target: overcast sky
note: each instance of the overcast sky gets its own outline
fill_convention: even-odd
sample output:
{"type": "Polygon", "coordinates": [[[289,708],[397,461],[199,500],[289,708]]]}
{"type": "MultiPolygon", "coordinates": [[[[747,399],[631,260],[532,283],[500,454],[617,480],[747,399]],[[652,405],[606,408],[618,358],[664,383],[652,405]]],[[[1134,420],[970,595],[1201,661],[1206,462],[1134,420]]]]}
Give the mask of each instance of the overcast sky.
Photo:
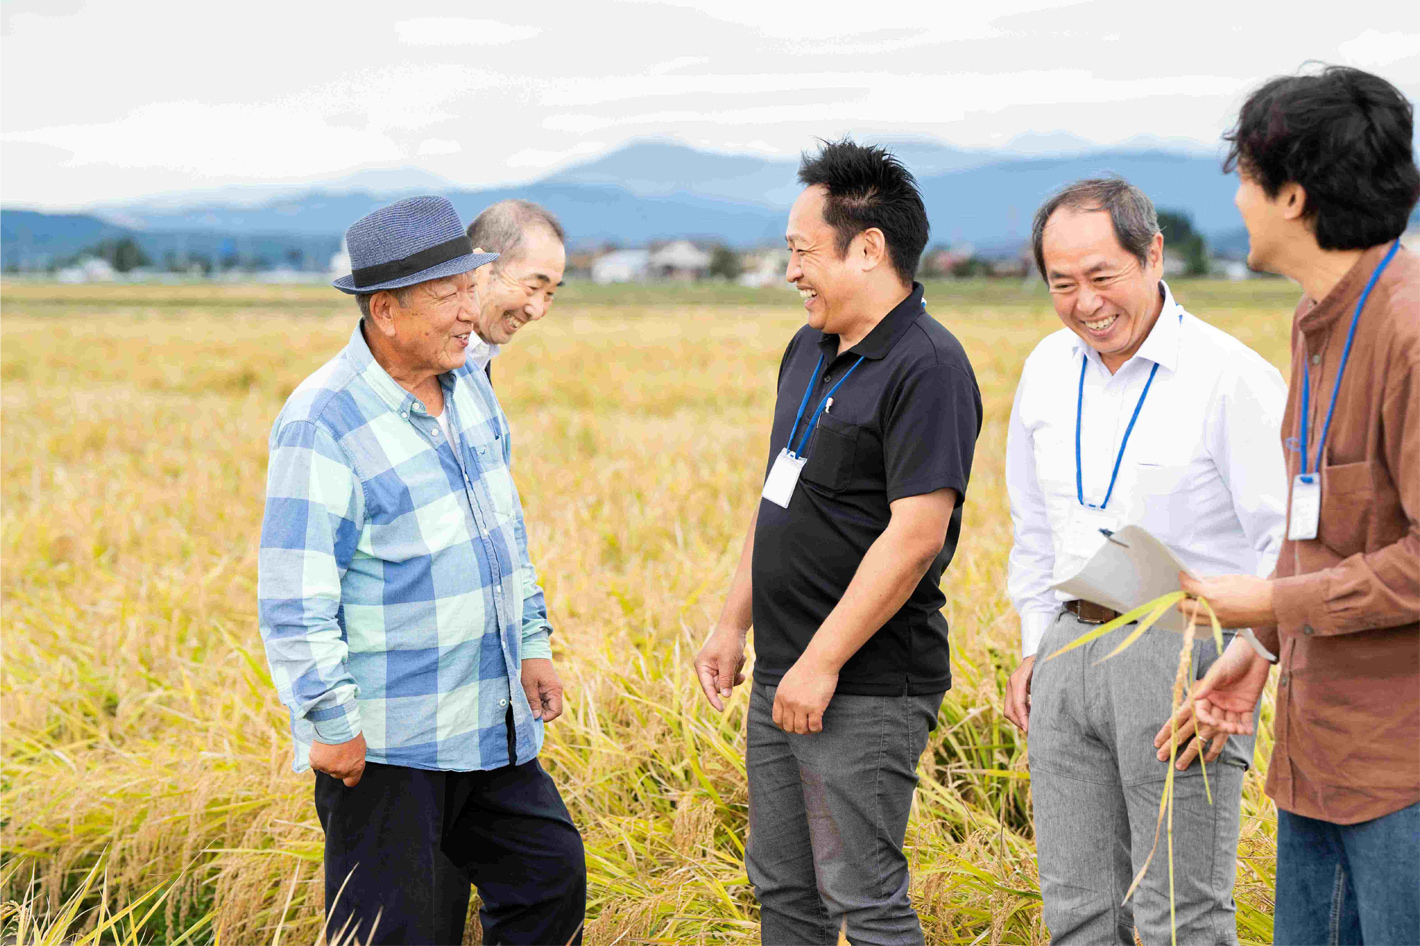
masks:
{"type": "Polygon", "coordinates": [[[1167,3],[1010,0],[895,3],[854,0],[694,0],[483,3],[246,2],[215,7],[183,3],[4,0],[0,15],[0,197],[6,204],[58,208],[230,185],[314,182],[369,168],[420,167],[466,187],[522,182],[644,136],[664,136],[719,150],[793,156],[818,136],[895,133],[932,136],[960,146],[1002,147],[1018,137],[1064,131],[1103,145],[1145,134],[1213,148],[1246,92],[1267,76],[1296,70],[1308,58],[1377,70],[1420,101],[1420,2],[1361,0],[1316,6],[1245,2],[1167,3]]]}

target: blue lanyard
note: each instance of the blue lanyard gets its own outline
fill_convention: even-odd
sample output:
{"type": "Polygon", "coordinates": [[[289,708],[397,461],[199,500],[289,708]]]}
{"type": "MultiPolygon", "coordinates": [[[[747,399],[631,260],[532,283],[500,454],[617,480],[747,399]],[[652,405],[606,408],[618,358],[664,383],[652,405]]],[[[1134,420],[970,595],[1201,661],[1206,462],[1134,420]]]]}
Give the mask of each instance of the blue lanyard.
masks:
{"type": "MultiPolygon", "coordinates": [[[[1124,435],[1114,466],[1104,501],[1097,507],[1092,508],[1105,509],[1112,495],[1123,456],[1133,429],[1158,369],[1159,365],[1155,363],[1152,368],[1124,435]]],[[[1077,496],[1079,503],[1083,506],[1087,505],[1083,498],[1081,463],[1081,421],[1083,398],[1083,390],[1088,358],[1082,355],[1082,366],[1080,376],[1077,409],[1075,443],[1077,496]]]]}
{"type": "MultiPolygon", "coordinates": [[[[1350,325],[1338,368],[1330,403],[1317,449],[1315,470],[1319,471],[1324,449],[1343,376],[1352,346],[1360,314],[1379,277],[1396,253],[1400,245],[1398,239],[1372,274],[1361,295],[1350,325]]],[[[1310,391],[1309,372],[1304,353],[1303,360],[1303,382],[1301,400],[1300,441],[1303,482],[1311,483],[1308,468],[1308,431],[1310,420],[1310,391]]]]}
{"type": "Polygon", "coordinates": [[[821,353],[799,408],[786,446],[790,447],[790,455],[797,457],[801,455],[827,402],[847,378],[863,361],[865,356],[860,355],[858,359],[829,391],[821,401],[818,410],[811,419],[801,440],[797,451],[793,449],[794,436],[811,396],[818,374],[822,367],[824,357],[821,353]]]}

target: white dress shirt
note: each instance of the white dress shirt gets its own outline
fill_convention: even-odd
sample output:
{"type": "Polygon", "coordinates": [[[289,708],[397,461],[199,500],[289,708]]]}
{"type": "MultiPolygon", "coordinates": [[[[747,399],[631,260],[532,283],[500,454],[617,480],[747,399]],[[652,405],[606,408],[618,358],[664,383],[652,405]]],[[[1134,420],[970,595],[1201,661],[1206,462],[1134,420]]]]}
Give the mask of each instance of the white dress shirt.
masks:
{"type": "Polygon", "coordinates": [[[466,357],[466,363],[474,365],[479,371],[485,369],[492,359],[498,355],[501,349],[500,345],[485,342],[476,332],[470,335],[469,344],[465,351],[466,357]]]}
{"type": "Polygon", "coordinates": [[[1075,573],[1105,540],[1096,527],[1140,524],[1169,546],[1189,569],[1200,575],[1236,573],[1271,574],[1284,532],[1286,477],[1279,433],[1287,390],[1278,369],[1233,337],[1183,311],[1163,283],[1164,305],[1159,318],[1136,354],[1111,376],[1097,352],[1067,328],[1051,334],[1027,357],[1007,431],[1007,483],[1015,536],[1008,567],[1008,590],[1021,621],[1023,656],[1032,656],[1067,596],[1050,587],[1075,573]],[[1155,365],[1156,372],[1127,443],[1112,494],[1101,513],[1081,507],[1077,493],[1076,418],[1080,416],[1080,485],[1086,505],[1101,506],[1105,500],[1125,432],[1155,365]]]}

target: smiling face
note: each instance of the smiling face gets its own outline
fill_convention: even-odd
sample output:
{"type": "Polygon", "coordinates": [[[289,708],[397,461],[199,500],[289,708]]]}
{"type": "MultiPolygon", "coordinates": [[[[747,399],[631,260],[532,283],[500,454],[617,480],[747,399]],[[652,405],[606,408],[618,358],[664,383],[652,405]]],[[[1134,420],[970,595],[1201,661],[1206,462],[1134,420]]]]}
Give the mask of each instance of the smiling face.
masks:
{"type": "Polygon", "coordinates": [[[1163,235],[1155,234],[1144,263],[1119,244],[1110,216],[1107,212],[1063,207],[1053,213],[1044,227],[1042,245],[1047,281],[1055,309],[1064,324],[1098,352],[1112,372],[1133,356],[1149,333],[1162,307],[1161,290],[1163,235]]]}
{"type": "Polygon", "coordinates": [[[480,271],[481,302],[476,330],[479,337],[490,344],[506,345],[522,327],[545,316],[551,307],[555,293],[562,284],[566,260],[565,249],[557,236],[545,227],[537,226],[524,233],[522,242],[510,258],[502,258],[485,268],[489,273],[485,278],[480,271]]]}
{"type": "Polygon", "coordinates": [[[394,363],[387,368],[397,379],[438,375],[462,366],[479,309],[479,298],[475,286],[474,271],[418,284],[401,293],[377,293],[371,304],[371,321],[384,340],[382,346],[394,363]]]}
{"type": "Polygon", "coordinates": [[[790,257],[785,278],[800,290],[809,325],[828,334],[838,334],[843,328],[854,302],[862,293],[865,279],[862,267],[851,266],[849,260],[853,255],[851,243],[848,253],[840,254],[836,242],[836,232],[824,219],[824,207],[828,193],[823,185],[814,185],[804,190],[795,202],[790,212],[786,235],[790,257]]]}

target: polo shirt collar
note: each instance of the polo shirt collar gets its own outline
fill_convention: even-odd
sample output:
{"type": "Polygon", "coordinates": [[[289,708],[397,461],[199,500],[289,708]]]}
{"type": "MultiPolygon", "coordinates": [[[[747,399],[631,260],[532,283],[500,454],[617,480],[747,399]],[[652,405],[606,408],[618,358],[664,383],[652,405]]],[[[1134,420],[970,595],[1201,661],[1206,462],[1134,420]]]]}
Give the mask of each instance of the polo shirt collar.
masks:
{"type": "Polygon", "coordinates": [[[406,416],[409,412],[422,413],[424,409],[422,403],[393,379],[375,360],[363,335],[363,320],[357,322],[346,350],[346,356],[361,377],[387,405],[391,410],[406,416]]]}
{"type": "MultiPolygon", "coordinates": [[[[1171,371],[1176,371],[1182,339],[1181,332],[1181,317],[1185,312],[1174,299],[1167,283],[1161,280],[1160,288],[1163,298],[1162,309],[1155,323],[1134,357],[1147,360],[1171,371]]],[[[1075,334],[1074,343],[1077,352],[1103,369],[1103,363],[1098,353],[1081,338],[1075,334]]]]}
{"type": "MultiPolygon", "coordinates": [[[[879,360],[885,357],[896,343],[925,309],[923,300],[924,290],[923,285],[915,281],[908,296],[888,313],[863,339],[843,354],[861,356],[868,359],[879,360]]],[[[836,357],[839,340],[839,335],[820,334],[819,347],[831,358],[836,357]]]]}

